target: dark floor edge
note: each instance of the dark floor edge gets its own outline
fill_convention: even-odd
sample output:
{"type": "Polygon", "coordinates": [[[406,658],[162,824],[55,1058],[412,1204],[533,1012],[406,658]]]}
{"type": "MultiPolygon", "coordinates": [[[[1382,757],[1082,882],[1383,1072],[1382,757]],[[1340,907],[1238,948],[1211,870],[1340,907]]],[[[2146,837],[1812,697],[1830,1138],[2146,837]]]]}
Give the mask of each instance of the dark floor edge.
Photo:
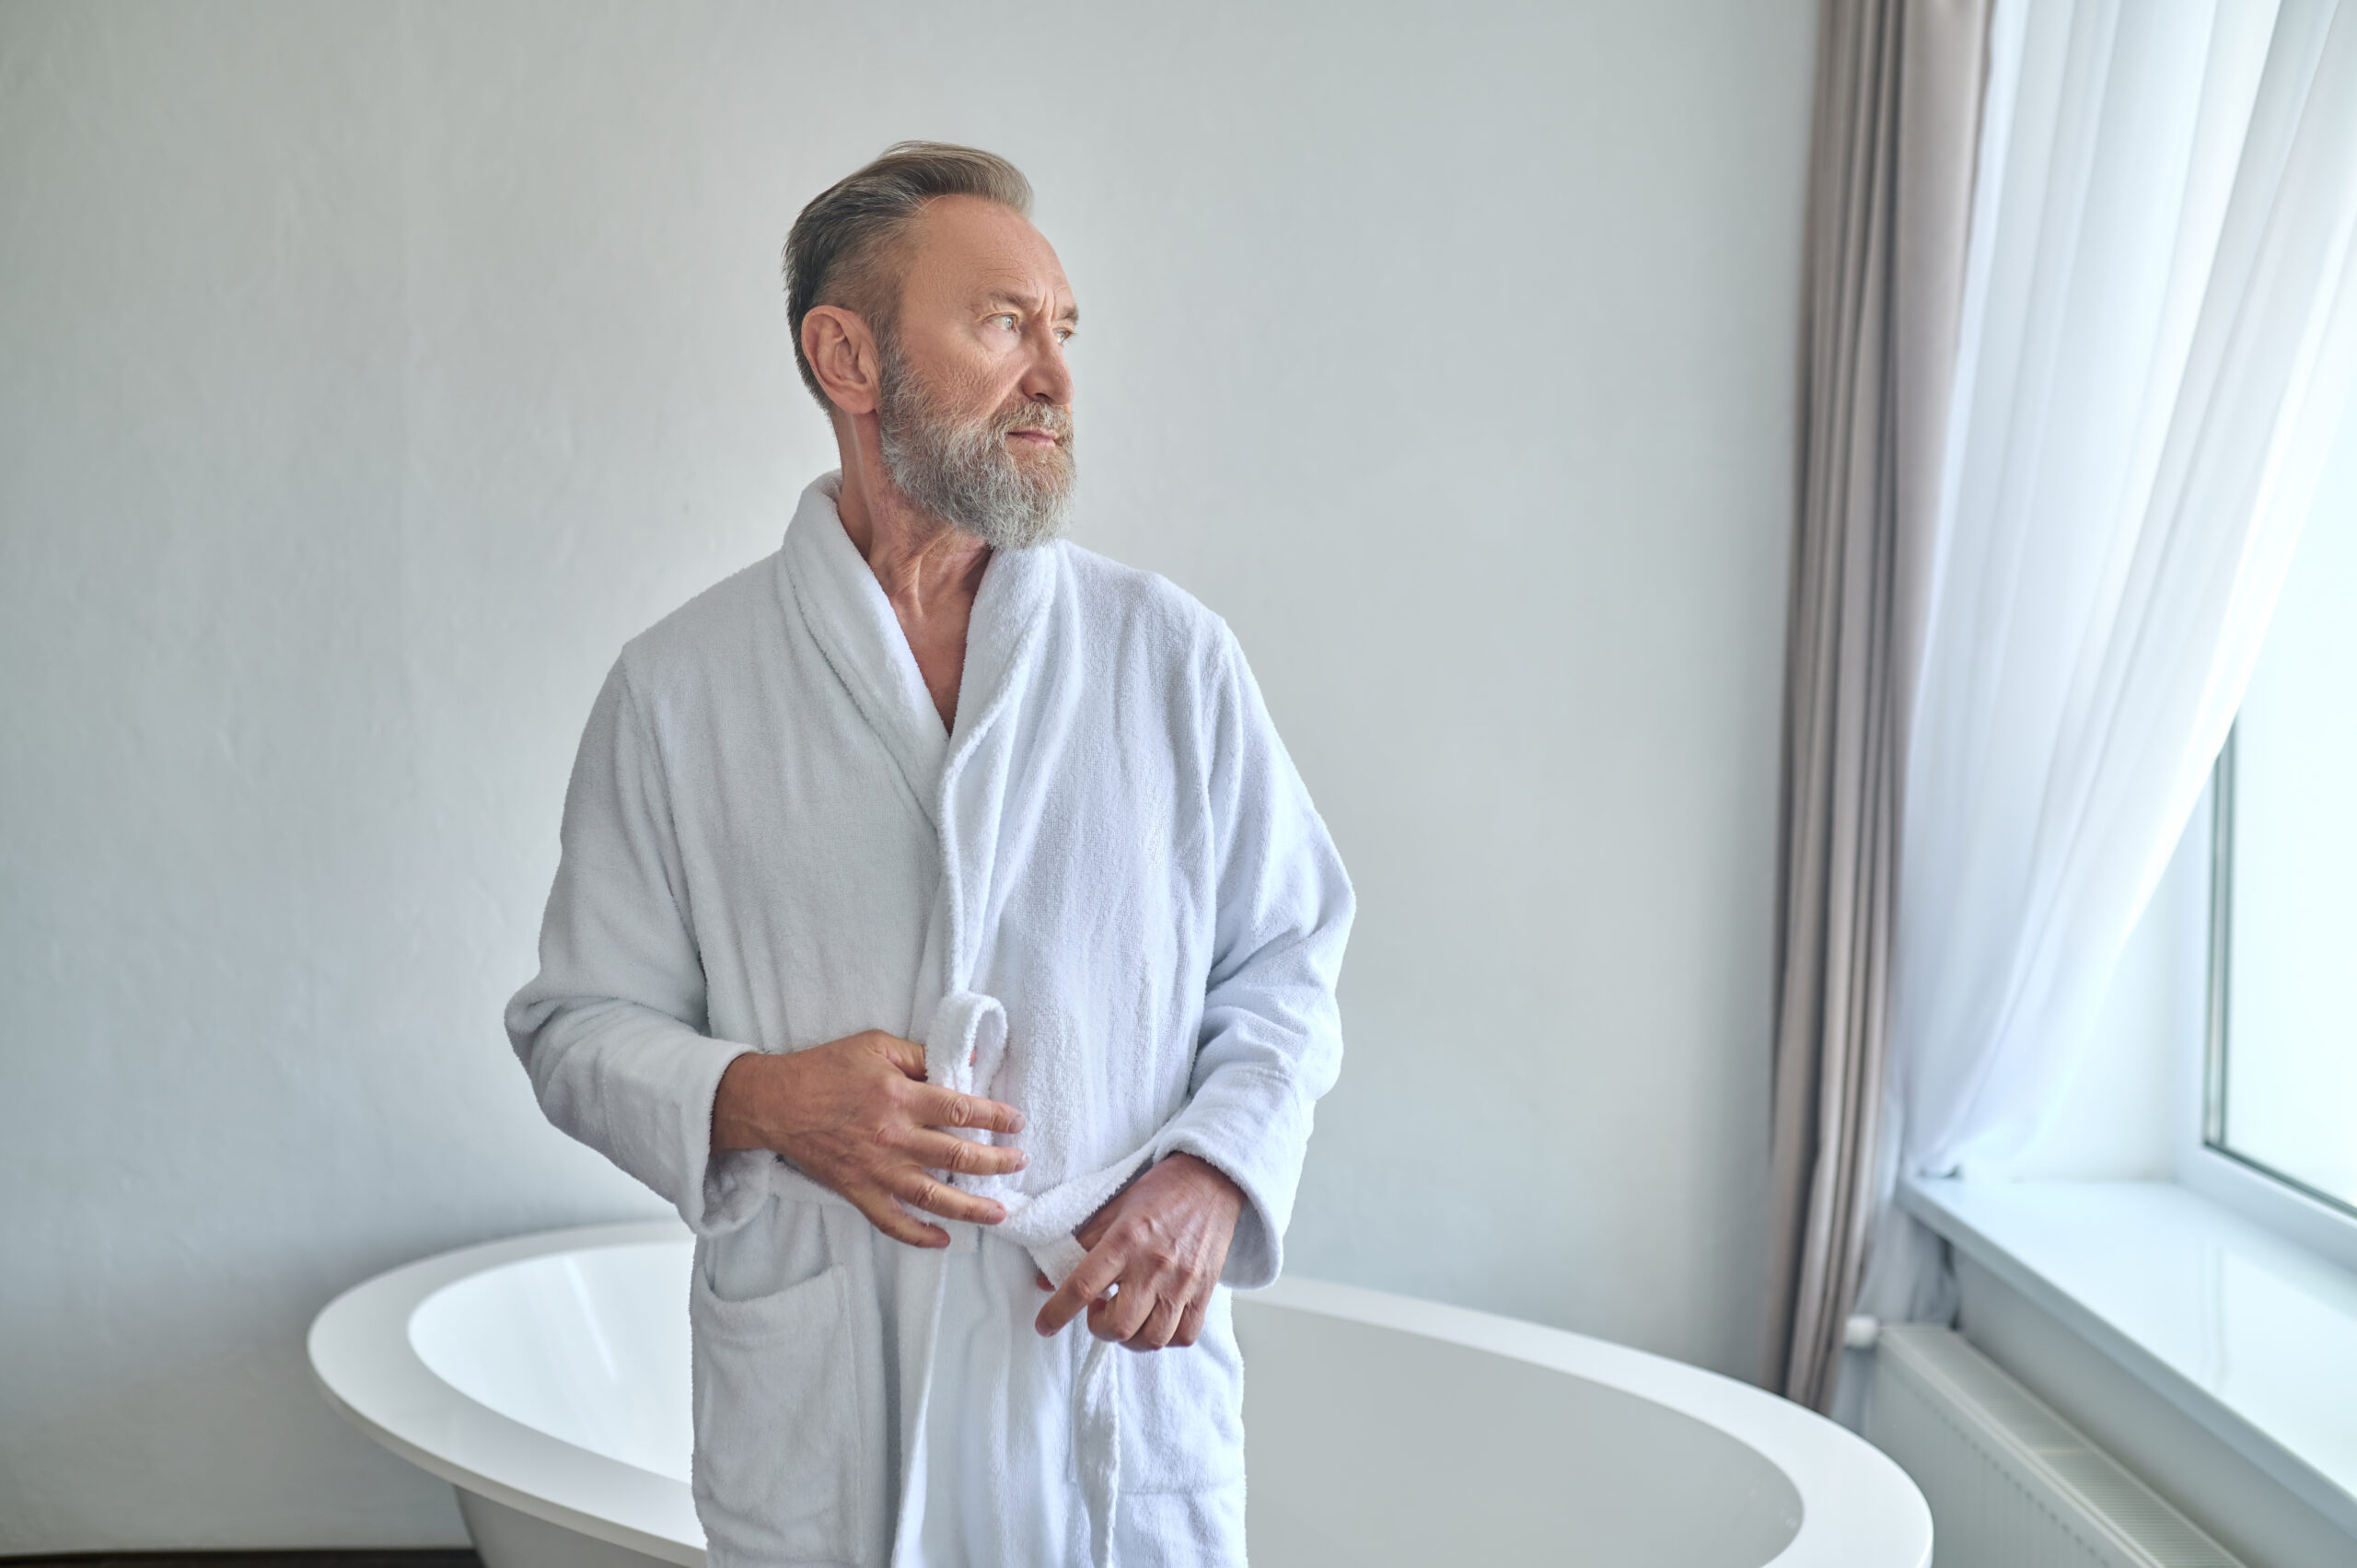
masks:
{"type": "Polygon", "coordinates": [[[20,1556],[0,1555],[0,1563],[12,1568],[481,1568],[481,1558],[470,1549],[440,1550],[265,1550],[179,1552],[107,1552],[20,1556]]]}

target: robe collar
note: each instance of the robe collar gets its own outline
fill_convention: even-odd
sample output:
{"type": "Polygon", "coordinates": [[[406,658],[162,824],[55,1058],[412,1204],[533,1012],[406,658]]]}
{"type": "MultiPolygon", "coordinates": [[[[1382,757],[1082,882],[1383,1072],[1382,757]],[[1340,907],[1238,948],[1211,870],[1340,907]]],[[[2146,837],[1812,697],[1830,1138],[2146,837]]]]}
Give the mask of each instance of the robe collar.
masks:
{"type": "Polygon", "coordinates": [[[995,727],[1016,695],[1049,608],[1064,548],[1060,540],[1023,550],[993,552],[972,608],[953,729],[946,733],[897,616],[871,568],[850,540],[840,517],[841,472],[838,469],[820,475],[803,491],[779,557],[784,594],[937,830],[941,794],[982,737],[995,727]]]}

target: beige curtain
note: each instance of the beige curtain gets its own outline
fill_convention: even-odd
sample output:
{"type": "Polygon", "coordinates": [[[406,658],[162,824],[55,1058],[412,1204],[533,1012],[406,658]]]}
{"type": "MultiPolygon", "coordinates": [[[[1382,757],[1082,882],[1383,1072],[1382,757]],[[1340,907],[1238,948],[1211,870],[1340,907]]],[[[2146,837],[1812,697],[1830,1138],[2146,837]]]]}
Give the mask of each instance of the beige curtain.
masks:
{"type": "Polygon", "coordinates": [[[1863,1271],[1883,1080],[1908,714],[1920,652],[1960,296],[1991,0],[1827,0],[1821,15],[1806,230],[1798,497],[1786,664],[1764,1383],[1815,1409],[1829,1406],[1845,1324],[1863,1271]]]}

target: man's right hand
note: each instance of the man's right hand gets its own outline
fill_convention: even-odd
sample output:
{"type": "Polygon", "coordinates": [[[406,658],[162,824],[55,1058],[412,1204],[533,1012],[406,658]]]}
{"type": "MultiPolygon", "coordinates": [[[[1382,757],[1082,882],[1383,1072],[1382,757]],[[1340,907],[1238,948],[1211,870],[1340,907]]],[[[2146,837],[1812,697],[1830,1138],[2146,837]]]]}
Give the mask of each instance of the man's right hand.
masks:
{"type": "Polygon", "coordinates": [[[981,1129],[1012,1136],[1025,1125],[1021,1111],[998,1102],[926,1084],[923,1047],[875,1029],[790,1054],[749,1053],[737,1056],[724,1072],[713,1109],[713,1151],[771,1148],[853,1204],[884,1234],[911,1246],[940,1248],[948,1245],[948,1234],[909,1214],[901,1203],[946,1218],[994,1225],[1005,1217],[1002,1204],[951,1187],[931,1172],[996,1176],[1022,1169],[1028,1156],[1012,1145],[982,1144],[954,1136],[943,1128],[981,1129]]]}

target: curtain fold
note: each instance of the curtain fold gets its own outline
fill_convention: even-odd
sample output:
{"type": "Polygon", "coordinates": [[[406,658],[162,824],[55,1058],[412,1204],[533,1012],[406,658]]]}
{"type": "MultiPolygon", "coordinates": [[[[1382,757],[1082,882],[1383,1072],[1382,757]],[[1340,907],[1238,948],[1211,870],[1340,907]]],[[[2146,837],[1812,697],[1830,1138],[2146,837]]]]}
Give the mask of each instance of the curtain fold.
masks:
{"type": "Polygon", "coordinates": [[[1798,507],[1791,579],[1783,732],[1764,1383],[1818,1409],[1829,1402],[1843,1326],[1860,1282],[1885,1090],[1884,1065],[1908,713],[1924,618],[1961,294],[1989,0],[1828,0],[1820,24],[1806,236],[1798,507]]]}
{"type": "Polygon", "coordinates": [[[1937,1243],[1887,1202],[1900,1175],[2000,1175],[2040,1130],[2074,1066],[2119,954],[2193,807],[2239,700],[2357,365],[2357,0],[1998,1],[1956,380],[1940,491],[1938,543],[1903,786],[1906,873],[1898,892],[1885,1114],[1877,1132],[1876,1222],[1861,1308],[1880,1318],[1937,1317],[1945,1296],[1937,1243]]]}

